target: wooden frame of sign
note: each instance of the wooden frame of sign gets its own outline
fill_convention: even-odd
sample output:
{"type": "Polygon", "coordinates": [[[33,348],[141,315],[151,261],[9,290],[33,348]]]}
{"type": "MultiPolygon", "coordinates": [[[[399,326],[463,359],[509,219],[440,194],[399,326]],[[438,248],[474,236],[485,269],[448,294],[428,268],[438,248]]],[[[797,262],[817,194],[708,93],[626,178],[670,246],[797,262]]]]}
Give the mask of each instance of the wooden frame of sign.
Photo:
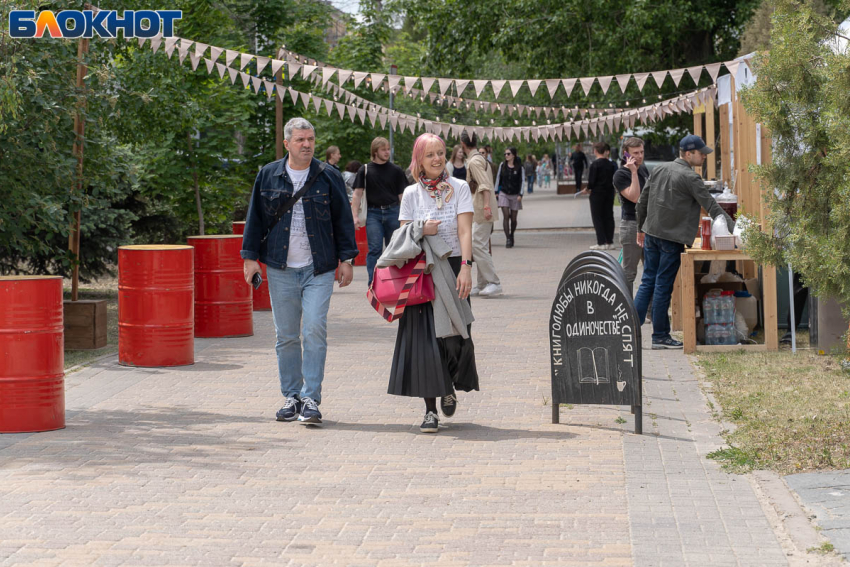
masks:
{"type": "Polygon", "coordinates": [[[640,328],[630,292],[626,293],[627,287],[622,268],[609,254],[598,252],[586,252],[576,257],[566,269],[561,279],[550,316],[549,328],[552,389],[552,423],[560,423],[560,404],[630,405],[635,418],[635,433],[642,434],[642,357],[640,328]]]}

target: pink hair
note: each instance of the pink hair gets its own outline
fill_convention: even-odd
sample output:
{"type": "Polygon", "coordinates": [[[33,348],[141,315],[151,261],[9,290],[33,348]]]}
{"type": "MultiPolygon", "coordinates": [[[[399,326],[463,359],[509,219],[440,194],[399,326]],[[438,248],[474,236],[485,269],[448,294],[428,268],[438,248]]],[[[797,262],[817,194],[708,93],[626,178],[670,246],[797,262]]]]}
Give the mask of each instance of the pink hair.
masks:
{"type": "Polygon", "coordinates": [[[426,149],[429,144],[436,142],[440,144],[445,152],[446,146],[444,140],[435,134],[429,133],[424,133],[415,140],[412,152],[410,167],[411,174],[417,181],[423,168],[422,163],[424,159],[426,149]]]}

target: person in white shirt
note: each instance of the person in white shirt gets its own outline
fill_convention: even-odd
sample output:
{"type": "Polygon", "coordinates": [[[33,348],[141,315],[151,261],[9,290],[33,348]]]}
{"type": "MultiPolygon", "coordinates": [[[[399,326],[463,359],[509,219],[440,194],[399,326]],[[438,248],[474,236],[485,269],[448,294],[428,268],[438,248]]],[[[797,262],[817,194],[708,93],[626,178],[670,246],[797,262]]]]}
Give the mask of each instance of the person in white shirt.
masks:
{"type": "MultiPolygon", "coordinates": [[[[435,434],[438,430],[436,398],[441,398],[441,409],[448,418],[454,414],[457,406],[456,390],[469,391],[480,389],[471,335],[466,339],[459,335],[438,338],[435,331],[433,306],[429,302],[407,307],[400,319],[388,390],[390,394],[424,398],[427,413],[419,431],[435,434]]],[[[434,134],[422,134],[414,143],[410,170],[417,182],[404,190],[399,217],[401,224],[416,221],[424,221],[424,235],[440,235],[452,251],[448,261],[457,278],[456,283],[459,299],[467,299],[471,290],[473,199],[467,182],[449,176],[446,167],[446,147],[444,141],[434,134]]]]}

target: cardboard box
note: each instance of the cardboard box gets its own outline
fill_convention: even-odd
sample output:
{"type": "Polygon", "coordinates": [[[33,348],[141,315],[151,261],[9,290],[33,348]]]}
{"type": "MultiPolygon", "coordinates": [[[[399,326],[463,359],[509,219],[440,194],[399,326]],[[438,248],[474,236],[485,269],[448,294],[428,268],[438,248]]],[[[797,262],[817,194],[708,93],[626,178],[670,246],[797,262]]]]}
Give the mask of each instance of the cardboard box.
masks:
{"type": "Polygon", "coordinates": [[[65,350],[92,350],[102,348],[107,345],[107,300],[79,300],[75,302],[68,300],[64,302],[64,332],[65,350]]]}

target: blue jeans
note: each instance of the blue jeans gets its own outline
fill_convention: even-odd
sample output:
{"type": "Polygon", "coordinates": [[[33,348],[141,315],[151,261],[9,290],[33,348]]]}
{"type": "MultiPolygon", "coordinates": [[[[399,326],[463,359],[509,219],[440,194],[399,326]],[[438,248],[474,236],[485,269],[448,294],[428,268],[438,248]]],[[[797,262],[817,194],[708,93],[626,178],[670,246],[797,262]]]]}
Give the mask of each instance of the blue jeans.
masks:
{"type": "Polygon", "coordinates": [[[330,271],[317,276],[314,275],[314,266],[310,265],[303,268],[287,268],[282,270],[267,266],[269,289],[277,340],[276,345],[281,391],[285,397],[308,397],[320,403],[327,349],[327,316],[334,283],[334,272],[330,271]]]}
{"type": "Polygon", "coordinates": [[[535,179],[535,175],[527,175],[527,188],[529,193],[533,193],[533,187],[535,179]]]}
{"type": "Polygon", "coordinates": [[[385,209],[369,207],[367,211],[366,225],[368,246],[367,262],[368,284],[371,285],[376,264],[383,251],[384,245],[390,242],[393,232],[400,227],[399,217],[400,209],[400,203],[385,209]]]}
{"type": "Polygon", "coordinates": [[[649,303],[652,299],[652,322],[653,328],[652,339],[654,343],[670,338],[670,324],[668,312],[675,280],[681,263],[681,255],[684,251],[684,245],[674,242],[654,237],[647,234],[645,237],[643,253],[644,273],[634,302],[639,322],[643,321],[646,316],[649,303]]]}

